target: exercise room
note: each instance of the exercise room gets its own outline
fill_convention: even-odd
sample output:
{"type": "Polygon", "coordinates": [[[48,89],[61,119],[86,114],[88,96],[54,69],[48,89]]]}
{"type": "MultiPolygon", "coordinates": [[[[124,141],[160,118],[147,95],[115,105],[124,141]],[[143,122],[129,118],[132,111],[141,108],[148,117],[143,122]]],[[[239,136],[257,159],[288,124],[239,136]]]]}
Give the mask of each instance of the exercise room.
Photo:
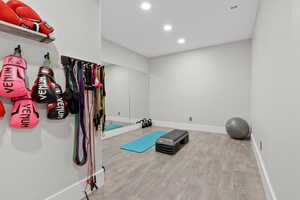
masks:
{"type": "Polygon", "coordinates": [[[299,200],[300,159],[299,136],[300,78],[300,61],[297,54],[300,50],[300,1],[292,0],[162,0],[50,0],[0,0],[0,156],[2,160],[0,170],[0,191],[2,199],[13,200],[235,200],[299,200]]]}

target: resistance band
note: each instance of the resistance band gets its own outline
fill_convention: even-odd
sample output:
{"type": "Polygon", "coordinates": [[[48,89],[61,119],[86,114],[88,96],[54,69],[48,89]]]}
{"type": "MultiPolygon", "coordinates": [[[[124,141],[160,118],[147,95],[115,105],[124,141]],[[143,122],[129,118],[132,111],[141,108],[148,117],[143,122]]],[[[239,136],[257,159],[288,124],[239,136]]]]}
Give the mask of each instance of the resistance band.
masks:
{"type": "Polygon", "coordinates": [[[84,94],[85,88],[84,83],[83,70],[79,61],[77,64],[77,69],[72,72],[77,72],[77,78],[79,90],[79,101],[79,112],[75,117],[75,129],[74,146],[73,159],[75,164],[82,166],[86,164],[88,159],[87,150],[87,137],[85,119],[85,98],[84,94]]]}
{"type": "Polygon", "coordinates": [[[87,189],[89,185],[92,192],[93,191],[98,188],[96,184],[96,166],[95,143],[95,138],[99,129],[103,130],[105,122],[105,84],[104,82],[105,78],[104,67],[94,64],[83,64],[79,61],[73,61],[69,60],[65,65],[66,81],[66,89],[65,96],[70,102],[70,108],[75,114],[75,130],[74,139],[73,160],[76,165],[81,166],[87,164],[88,168],[88,178],[84,193],[86,194],[88,200],[87,189]]]}

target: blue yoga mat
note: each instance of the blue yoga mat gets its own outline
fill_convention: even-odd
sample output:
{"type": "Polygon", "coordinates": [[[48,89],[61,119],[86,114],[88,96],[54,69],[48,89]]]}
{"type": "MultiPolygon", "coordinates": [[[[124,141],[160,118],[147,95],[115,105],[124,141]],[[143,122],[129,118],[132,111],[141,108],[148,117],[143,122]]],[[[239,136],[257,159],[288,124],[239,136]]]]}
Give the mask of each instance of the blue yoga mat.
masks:
{"type": "Polygon", "coordinates": [[[109,131],[115,129],[123,127],[123,125],[119,124],[113,124],[105,126],[105,131],[109,131]]]}
{"type": "Polygon", "coordinates": [[[168,132],[164,131],[154,131],[149,134],[131,142],[127,144],[121,146],[120,148],[124,150],[132,151],[133,152],[142,153],[146,151],[155,145],[156,140],[160,137],[166,134],[168,132]]]}

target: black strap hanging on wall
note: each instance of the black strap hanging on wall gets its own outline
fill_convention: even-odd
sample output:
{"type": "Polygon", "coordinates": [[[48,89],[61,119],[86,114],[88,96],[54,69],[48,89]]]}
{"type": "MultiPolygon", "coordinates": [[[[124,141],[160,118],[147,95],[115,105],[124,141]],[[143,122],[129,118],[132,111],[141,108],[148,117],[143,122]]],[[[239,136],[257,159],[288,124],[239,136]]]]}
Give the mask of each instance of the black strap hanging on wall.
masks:
{"type": "Polygon", "coordinates": [[[77,66],[79,63],[70,60],[70,62],[64,64],[64,67],[66,79],[66,90],[64,94],[64,96],[66,100],[68,103],[69,109],[72,114],[78,114],[79,112],[79,107],[80,93],[77,79],[76,74],[73,73],[76,72],[77,72],[77,66]]]}

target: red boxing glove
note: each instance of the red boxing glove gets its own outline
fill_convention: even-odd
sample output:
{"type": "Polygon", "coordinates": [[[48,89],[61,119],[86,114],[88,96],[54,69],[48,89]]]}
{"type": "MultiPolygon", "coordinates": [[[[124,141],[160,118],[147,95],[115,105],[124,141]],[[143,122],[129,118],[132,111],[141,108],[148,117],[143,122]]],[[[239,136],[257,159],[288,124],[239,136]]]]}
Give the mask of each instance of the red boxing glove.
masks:
{"type": "Polygon", "coordinates": [[[38,125],[39,121],[39,115],[38,110],[33,102],[31,98],[31,93],[32,92],[28,91],[27,95],[22,97],[14,98],[12,100],[14,104],[11,112],[10,123],[9,123],[11,128],[24,129],[30,129],[34,128],[38,125]]]}
{"type": "Polygon", "coordinates": [[[8,56],[4,58],[3,66],[0,71],[0,96],[7,98],[12,98],[26,95],[27,94],[27,90],[25,82],[25,71],[27,67],[27,65],[26,61],[22,58],[21,57],[12,55],[13,56],[8,56]]]}
{"type": "Polygon", "coordinates": [[[0,102],[0,118],[4,117],[6,112],[3,104],[1,100],[0,102]]]}
{"type": "Polygon", "coordinates": [[[32,90],[32,98],[35,102],[40,103],[53,103],[57,101],[56,90],[57,85],[54,79],[54,75],[53,71],[50,67],[42,66],[44,67],[40,67],[38,75],[38,77],[34,83],[32,90]]]}
{"type": "Polygon", "coordinates": [[[7,2],[7,4],[17,15],[23,19],[31,21],[34,23],[38,23],[39,27],[39,32],[49,35],[50,33],[54,32],[54,29],[48,24],[44,21],[42,19],[31,7],[22,2],[18,0],[11,0],[7,2]]]}
{"type": "Polygon", "coordinates": [[[7,5],[19,16],[26,19],[33,21],[38,22],[40,23],[42,20],[38,14],[31,8],[22,2],[17,0],[11,0],[7,2],[7,5]]]}
{"type": "Polygon", "coordinates": [[[0,20],[13,24],[19,26],[29,29],[33,30],[37,30],[37,27],[34,22],[24,19],[22,19],[6,4],[1,0],[0,1],[0,20]]]}
{"type": "Polygon", "coordinates": [[[68,116],[69,112],[68,108],[67,107],[67,103],[65,99],[64,100],[63,95],[61,87],[58,84],[56,87],[56,102],[49,104],[48,105],[48,113],[47,115],[48,119],[59,120],[65,119],[68,116]]]}

